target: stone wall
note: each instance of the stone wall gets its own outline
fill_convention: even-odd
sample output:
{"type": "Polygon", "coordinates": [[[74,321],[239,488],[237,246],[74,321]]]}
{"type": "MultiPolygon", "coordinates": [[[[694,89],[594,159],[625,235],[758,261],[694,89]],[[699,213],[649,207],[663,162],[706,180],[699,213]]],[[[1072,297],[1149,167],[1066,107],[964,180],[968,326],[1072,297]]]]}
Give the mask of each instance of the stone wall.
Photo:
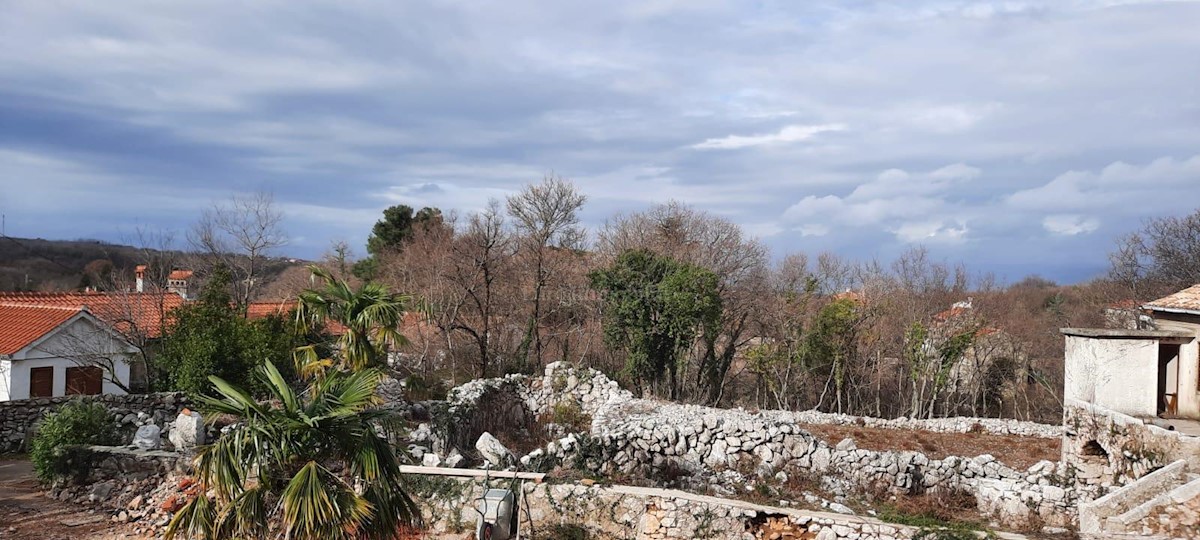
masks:
{"type": "Polygon", "coordinates": [[[1085,500],[1097,498],[1116,488],[1127,484],[1157,469],[1177,460],[1184,460],[1190,470],[1200,471],[1200,437],[1189,436],[1153,425],[1136,418],[1077,400],[1068,400],[1064,409],[1064,424],[1066,431],[1063,444],[1063,462],[1068,466],[1085,500]]]}
{"type": "MultiPolygon", "coordinates": [[[[713,540],[752,540],[783,537],[772,536],[772,532],[786,531],[794,534],[793,538],[840,539],[909,539],[919,534],[915,528],[885,523],[871,518],[757,505],[742,501],[695,495],[679,491],[621,486],[588,486],[576,484],[536,484],[527,482],[514,487],[523,493],[519,522],[523,538],[545,539],[562,538],[571,529],[586,531],[588,538],[642,540],[706,539],[713,540]]],[[[423,482],[428,491],[417,492],[430,538],[459,539],[473,531],[478,515],[474,509],[483,490],[481,482],[445,477],[427,477],[423,482]]],[[[492,487],[510,487],[510,482],[493,480],[492,487]]]]}
{"type": "Polygon", "coordinates": [[[179,453],[155,450],[138,450],[127,447],[92,446],[87,449],[87,476],[79,481],[56,483],[49,492],[49,496],[56,499],[91,506],[95,512],[106,515],[113,521],[135,523],[135,529],[150,536],[159,536],[173,514],[194,492],[194,483],[187,475],[190,471],[190,457],[179,453]]]}
{"type": "Polygon", "coordinates": [[[123,438],[129,441],[138,427],[152,423],[160,426],[165,441],[169,425],[188,402],[186,396],[180,393],[155,393],[149,394],[79,396],[48,398],[38,398],[0,402],[0,453],[20,452],[25,450],[25,441],[36,423],[48,414],[74,399],[102,403],[110,410],[123,438]]]}
{"type": "Polygon", "coordinates": [[[730,495],[756,482],[779,481],[793,475],[819,479],[822,488],[838,497],[881,491],[911,494],[942,490],[964,491],[976,496],[981,510],[1008,525],[1027,526],[1032,522],[1067,526],[1074,520],[1074,493],[1064,481],[1064,472],[1052,462],[1042,462],[1027,470],[1015,470],[989,456],[932,460],[920,453],[858,449],[850,439],[831,446],[801,428],[803,423],[852,424],[887,429],[922,429],[941,432],[982,432],[1060,438],[1062,427],[1007,420],[959,418],[926,420],[864,418],[807,411],[803,412],[722,409],[638,399],[599,372],[557,363],[547,366],[543,377],[534,379],[516,376],[469,383],[452,392],[452,410],[476,412],[453,417],[455,425],[468,427],[477,436],[480,426],[498,417],[542,416],[561,404],[573,404],[592,417],[590,433],[568,435],[522,458],[522,467],[543,470],[562,464],[610,476],[629,475],[659,479],[660,486],[666,483],[730,495]]]}

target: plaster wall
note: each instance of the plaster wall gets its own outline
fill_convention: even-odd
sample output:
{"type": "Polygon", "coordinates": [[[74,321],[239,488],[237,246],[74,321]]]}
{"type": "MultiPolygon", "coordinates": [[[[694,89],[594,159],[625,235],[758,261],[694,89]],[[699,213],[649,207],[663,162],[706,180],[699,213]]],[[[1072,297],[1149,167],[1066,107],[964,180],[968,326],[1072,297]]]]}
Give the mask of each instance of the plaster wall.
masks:
{"type": "Polygon", "coordinates": [[[1106,339],[1067,335],[1066,340],[1064,398],[1091,403],[1112,410],[1134,416],[1156,416],[1157,410],[1158,340],[1151,338],[1106,339]]]}
{"type": "Polygon", "coordinates": [[[126,393],[120,386],[111,382],[112,377],[128,387],[130,380],[130,371],[127,359],[137,352],[133,346],[86,318],[77,318],[43,340],[14,355],[0,367],[0,395],[5,401],[28,399],[30,391],[30,373],[33,368],[50,367],[54,369],[52,389],[52,397],[66,396],[66,369],[94,363],[106,371],[102,384],[102,394],[122,395],[126,393]]]}

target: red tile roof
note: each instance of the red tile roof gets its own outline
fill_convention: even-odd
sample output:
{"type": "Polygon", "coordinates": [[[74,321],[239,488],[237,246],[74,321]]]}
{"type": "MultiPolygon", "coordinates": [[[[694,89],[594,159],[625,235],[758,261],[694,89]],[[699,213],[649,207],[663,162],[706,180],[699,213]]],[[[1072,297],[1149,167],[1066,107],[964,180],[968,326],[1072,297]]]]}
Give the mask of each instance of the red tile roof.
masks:
{"type": "Polygon", "coordinates": [[[54,306],[40,306],[6,303],[0,303],[0,354],[10,355],[22,350],[61,325],[83,310],[77,308],[54,306]]]}
{"type": "Polygon", "coordinates": [[[177,270],[172,270],[168,276],[168,280],[185,280],[189,279],[193,276],[194,272],[190,270],[185,270],[175,269],[177,270]]]}
{"type": "MultiPolygon", "coordinates": [[[[267,301],[257,301],[249,303],[247,306],[246,318],[251,320],[265,318],[269,316],[279,316],[288,317],[297,306],[297,300],[271,300],[267,301]]],[[[338,322],[330,320],[326,323],[325,327],[328,332],[333,335],[341,335],[346,332],[346,328],[338,322]]]]}
{"type": "Polygon", "coordinates": [[[162,336],[163,331],[169,320],[163,320],[175,309],[183,305],[184,301],[177,293],[164,291],[150,293],[120,292],[0,292],[0,303],[62,307],[78,309],[87,308],[92,315],[127,336],[138,335],[148,338],[157,338],[162,336]]]}
{"type": "Polygon", "coordinates": [[[1143,307],[1153,311],[1183,312],[1187,313],[1200,314],[1200,284],[1198,284],[1173,294],[1148,303],[1143,307]]]}

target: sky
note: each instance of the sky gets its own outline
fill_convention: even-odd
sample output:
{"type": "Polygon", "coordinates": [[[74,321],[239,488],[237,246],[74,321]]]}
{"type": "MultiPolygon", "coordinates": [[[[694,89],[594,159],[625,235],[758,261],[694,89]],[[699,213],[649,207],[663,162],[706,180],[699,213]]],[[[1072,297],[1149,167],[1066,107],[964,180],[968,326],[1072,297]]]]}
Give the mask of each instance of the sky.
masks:
{"type": "Polygon", "coordinates": [[[0,0],[0,207],[8,236],[127,241],[141,228],[184,231],[207,205],[240,192],[271,191],[284,214],[289,243],[281,254],[315,259],[339,239],[360,247],[383,208],[397,203],[470,213],[552,173],[572,180],[589,199],[581,217],[593,230],[618,213],[634,212],[674,199],[737,222],[781,257],[789,252],[833,252],[849,258],[889,260],[913,245],[925,246],[934,257],[1013,281],[1031,273],[1068,283],[1103,274],[1114,240],[1154,217],[1188,214],[1200,203],[1200,2],[1092,0],[996,1],[769,1],[671,0],[541,1],[149,1],[95,2],[0,0]]]}

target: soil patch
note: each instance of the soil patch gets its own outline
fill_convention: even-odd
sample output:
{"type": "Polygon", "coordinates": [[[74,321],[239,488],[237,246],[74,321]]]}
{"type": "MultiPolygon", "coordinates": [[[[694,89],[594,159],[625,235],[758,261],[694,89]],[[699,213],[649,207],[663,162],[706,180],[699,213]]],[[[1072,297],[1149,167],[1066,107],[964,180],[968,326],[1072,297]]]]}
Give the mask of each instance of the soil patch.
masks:
{"type": "Polygon", "coordinates": [[[852,438],[859,448],[880,451],[914,451],[922,453],[932,459],[942,459],[949,456],[972,457],[989,454],[1008,466],[1018,470],[1024,470],[1043,460],[1057,462],[1061,455],[1061,439],[978,433],[943,433],[919,430],[904,430],[841,425],[800,424],[800,428],[806,430],[832,446],[847,438],[852,438]]]}
{"type": "Polygon", "coordinates": [[[105,540],[149,538],[136,534],[129,525],[112,523],[107,512],[93,512],[85,507],[55,500],[45,496],[33,475],[31,464],[23,460],[0,460],[0,540],[74,540],[83,538],[105,540]]]}

